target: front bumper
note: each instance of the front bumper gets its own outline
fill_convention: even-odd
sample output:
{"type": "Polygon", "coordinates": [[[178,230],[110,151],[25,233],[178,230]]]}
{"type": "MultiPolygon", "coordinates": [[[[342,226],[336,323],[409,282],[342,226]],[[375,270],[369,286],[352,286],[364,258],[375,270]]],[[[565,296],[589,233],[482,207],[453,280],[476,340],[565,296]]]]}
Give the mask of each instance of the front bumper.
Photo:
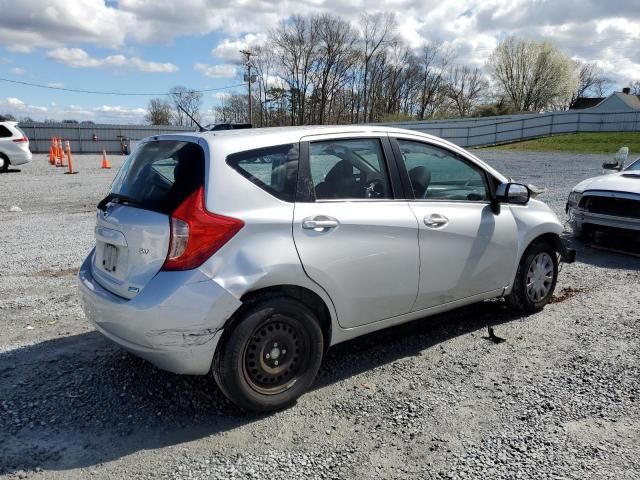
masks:
{"type": "Polygon", "coordinates": [[[94,252],[91,252],[81,267],[78,278],[80,299],[87,318],[102,334],[135,355],[145,359],[162,369],[181,374],[207,374],[210,370],[213,357],[224,323],[242,303],[214,281],[195,270],[182,272],[159,272],[139,295],[130,300],[115,295],[105,289],[92,277],[91,266],[94,252]]]}
{"type": "Polygon", "coordinates": [[[589,212],[576,207],[567,206],[567,211],[569,215],[569,220],[572,225],[581,226],[584,224],[597,225],[607,227],[629,230],[640,231],[640,219],[638,218],[622,217],[589,212]]]}

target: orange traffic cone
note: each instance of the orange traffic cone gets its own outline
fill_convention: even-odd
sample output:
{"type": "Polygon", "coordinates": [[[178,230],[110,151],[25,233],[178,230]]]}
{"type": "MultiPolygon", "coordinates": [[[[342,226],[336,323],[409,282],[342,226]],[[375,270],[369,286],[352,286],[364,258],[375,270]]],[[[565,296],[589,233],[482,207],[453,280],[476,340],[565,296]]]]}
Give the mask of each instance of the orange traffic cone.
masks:
{"type": "Polygon", "coordinates": [[[66,141],[65,145],[66,147],[66,151],[68,167],[68,171],[64,173],[66,174],[76,174],[79,172],[73,170],[73,166],[71,153],[70,142],[66,141]]]}
{"type": "Polygon", "coordinates": [[[110,169],[111,167],[110,161],[107,158],[106,154],[106,150],[103,149],[103,154],[102,158],[101,169],[110,169]]]}
{"type": "Polygon", "coordinates": [[[54,138],[52,137],[50,141],[49,159],[49,163],[52,165],[56,164],[55,163],[54,154],[54,138]]]}
{"type": "Polygon", "coordinates": [[[67,165],[65,157],[64,144],[61,138],[60,139],[59,144],[60,162],[60,166],[62,167],[66,167],[67,165]]]}
{"type": "Polygon", "coordinates": [[[56,160],[55,165],[57,167],[62,167],[62,142],[61,138],[57,138],[56,140],[55,159],[56,160]]]}

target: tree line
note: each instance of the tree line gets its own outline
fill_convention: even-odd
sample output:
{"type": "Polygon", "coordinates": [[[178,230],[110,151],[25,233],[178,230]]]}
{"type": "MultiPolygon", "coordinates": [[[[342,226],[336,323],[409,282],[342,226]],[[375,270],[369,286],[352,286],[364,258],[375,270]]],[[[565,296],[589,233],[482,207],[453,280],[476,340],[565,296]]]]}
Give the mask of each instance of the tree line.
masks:
{"type": "MultiPolygon", "coordinates": [[[[610,92],[613,84],[596,64],[575,61],[549,41],[538,42],[510,37],[502,40],[482,67],[464,64],[449,47],[432,40],[416,50],[401,40],[395,15],[383,12],[362,14],[354,24],[332,14],[293,15],[272,28],[263,44],[252,47],[251,66],[252,108],[250,113],[247,92],[224,95],[210,113],[203,111],[203,93],[183,86],[173,87],[164,98],[155,98],[149,101],[145,120],[150,124],[163,125],[169,124],[194,126],[193,117],[199,122],[206,112],[217,122],[250,122],[257,126],[274,126],[316,124],[343,124],[481,116],[569,109],[580,96],[604,96],[610,92]]],[[[640,80],[630,84],[633,94],[640,94],[640,80]]]]}
{"type": "MultiPolygon", "coordinates": [[[[569,109],[579,96],[603,96],[611,90],[612,83],[596,64],[576,62],[549,41],[537,42],[510,37],[501,41],[481,68],[461,63],[452,50],[440,42],[429,42],[418,49],[411,49],[400,37],[395,16],[389,13],[364,13],[354,25],[338,16],[326,14],[294,15],[270,30],[265,43],[253,47],[251,56],[252,110],[250,115],[247,93],[230,93],[211,112],[217,122],[251,122],[257,126],[273,126],[315,124],[343,124],[481,116],[569,109]]],[[[202,115],[202,93],[176,86],[165,99],[154,99],[149,102],[147,119],[149,123],[191,125],[192,121],[178,109],[178,104],[198,120],[202,115]]]]}

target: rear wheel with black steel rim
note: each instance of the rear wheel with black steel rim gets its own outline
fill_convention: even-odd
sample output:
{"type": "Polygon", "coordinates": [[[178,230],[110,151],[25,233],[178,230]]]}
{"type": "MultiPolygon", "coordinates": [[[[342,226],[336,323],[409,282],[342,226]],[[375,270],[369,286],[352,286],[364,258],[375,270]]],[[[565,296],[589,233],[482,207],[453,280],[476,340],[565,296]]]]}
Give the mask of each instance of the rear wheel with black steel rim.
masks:
{"type": "Polygon", "coordinates": [[[224,394],[240,407],[255,411],[271,411],[286,407],[291,404],[311,386],[321,363],[323,351],[323,336],[317,318],[311,310],[297,300],[285,297],[279,297],[259,302],[249,307],[235,319],[231,330],[223,339],[214,359],[212,371],[217,382],[224,394]]]}
{"type": "Polygon", "coordinates": [[[554,248],[547,243],[541,242],[530,246],[526,251],[519,264],[512,291],[506,298],[507,304],[516,310],[531,313],[539,311],[551,301],[557,280],[558,270],[558,259],[554,248]]]}

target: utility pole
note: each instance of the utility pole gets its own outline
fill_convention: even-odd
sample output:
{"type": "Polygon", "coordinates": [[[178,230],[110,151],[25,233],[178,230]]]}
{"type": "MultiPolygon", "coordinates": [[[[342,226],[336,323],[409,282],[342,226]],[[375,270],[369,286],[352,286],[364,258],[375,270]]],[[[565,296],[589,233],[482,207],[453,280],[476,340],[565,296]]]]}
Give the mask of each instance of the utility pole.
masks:
{"type": "Polygon", "coordinates": [[[240,50],[240,53],[246,57],[246,61],[247,73],[245,77],[245,81],[247,81],[248,85],[248,104],[249,116],[248,123],[252,123],[252,106],[251,85],[252,81],[251,68],[251,57],[256,55],[248,50],[240,50]]]}

